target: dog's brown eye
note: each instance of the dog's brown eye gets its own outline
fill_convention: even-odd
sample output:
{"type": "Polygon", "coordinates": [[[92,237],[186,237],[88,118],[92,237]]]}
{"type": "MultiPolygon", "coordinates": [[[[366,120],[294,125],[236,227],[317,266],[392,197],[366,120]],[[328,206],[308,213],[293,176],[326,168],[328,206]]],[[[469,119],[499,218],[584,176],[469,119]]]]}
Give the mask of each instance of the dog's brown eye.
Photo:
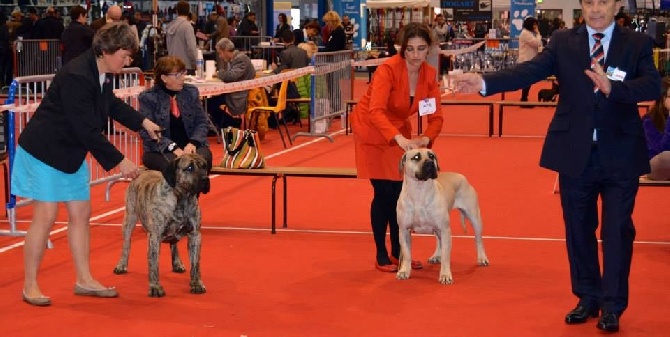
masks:
{"type": "Polygon", "coordinates": [[[194,167],[192,164],[190,165],[183,169],[186,171],[190,172],[194,171],[194,167]]]}
{"type": "Polygon", "coordinates": [[[417,154],[412,157],[412,161],[413,160],[417,161],[421,159],[421,155],[417,153],[417,154]]]}

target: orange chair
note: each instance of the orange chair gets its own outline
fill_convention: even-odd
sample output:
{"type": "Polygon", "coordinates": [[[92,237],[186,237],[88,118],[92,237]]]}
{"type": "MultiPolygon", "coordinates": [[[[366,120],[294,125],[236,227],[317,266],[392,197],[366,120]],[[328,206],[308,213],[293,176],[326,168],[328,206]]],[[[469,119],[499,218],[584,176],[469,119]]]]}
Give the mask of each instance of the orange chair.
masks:
{"type": "Polygon", "coordinates": [[[258,114],[262,112],[275,113],[273,115],[277,124],[277,129],[279,132],[284,148],[287,148],[286,144],[281,126],[282,123],[283,125],[290,145],[293,145],[286,121],[285,121],[283,113],[286,108],[287,91],[289,82],[291,80],[286,80],[281,83],[278,95],[276,106],[253,106],[248,108],[247,114],[251,116],[249,120],[250,122],[258,118],[258,114]]]}

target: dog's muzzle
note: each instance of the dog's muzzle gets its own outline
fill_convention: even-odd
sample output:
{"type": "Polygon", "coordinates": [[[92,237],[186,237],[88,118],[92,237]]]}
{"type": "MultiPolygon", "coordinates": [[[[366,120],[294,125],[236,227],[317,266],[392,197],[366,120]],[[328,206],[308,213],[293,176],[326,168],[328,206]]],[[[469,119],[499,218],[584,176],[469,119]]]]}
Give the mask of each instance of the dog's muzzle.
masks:
{"type": "Polygon", "coordinates": [[[438,175],[437,166],[434,160],[426,159],[422,164],[419,171],[416,173],[416,177],[418,180],[425,181],[431,179],[436,179],[438,175]]]}

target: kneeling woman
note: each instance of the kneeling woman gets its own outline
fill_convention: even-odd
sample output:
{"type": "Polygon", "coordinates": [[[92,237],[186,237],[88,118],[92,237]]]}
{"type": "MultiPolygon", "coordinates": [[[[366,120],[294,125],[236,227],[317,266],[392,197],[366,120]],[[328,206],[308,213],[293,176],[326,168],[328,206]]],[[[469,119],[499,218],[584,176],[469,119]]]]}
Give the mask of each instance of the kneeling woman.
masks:
{"type": "Polygon", "coordinates": [[[144,152],[142,162],[149,169],[162,171],[174,158],[186,153],[198,153],[206,159],[210,170],[212,165],[212,153],[208,146],[207,140],[208,128],[208,120],[199,96],[197,88],[192,85],[184,83],[186,73],[185,64],[181,59],[167,55],[158,60],[154,69],[155,83],[153,87],[139,95],[140,111],[143,115],[156,123],[163,129],[162,136],[156,141],[151,139],[147,132],[140,132],[143,142],[144,152]]]}

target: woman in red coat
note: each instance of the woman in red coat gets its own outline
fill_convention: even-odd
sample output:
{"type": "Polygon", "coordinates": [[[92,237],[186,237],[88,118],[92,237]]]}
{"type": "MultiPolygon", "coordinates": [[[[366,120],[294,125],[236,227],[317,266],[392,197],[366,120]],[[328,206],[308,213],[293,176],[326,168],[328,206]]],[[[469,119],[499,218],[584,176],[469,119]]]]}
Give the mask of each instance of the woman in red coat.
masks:
{"type": "MultiPolygon", "coordinates": [[[[396,204],[401,190],[403,177],[397,166],[405,150],[422,147],[430,147],[441,130],[443,122],[440,100],[440,92],[436,78],[436,70],[426,62],[427,56],[433,42],[430,30],[427,26],[417,23],[410,23],[402,28],[399,37],[401,48],[400,53],[390,58],[378,68],[366,93],[359,101],[352,116],[358,177],[370,179],[374,192],[374,196],[371,205],[371,222],[376,248],[376,268],[381,271],[396,272],[400,250],[399,239],[399,230],[396,217],[396,204]],[[427,117],[427,128],[422,136],[412,139],[410,119],[418,113],[427,117]],[[388,253],[385,243],[387,226],[390,228],[391,246],[391,254],[388,253]]],[[[421,268],[421,263],[413,260],[412,267],[416,269],[421,268]]]]}

